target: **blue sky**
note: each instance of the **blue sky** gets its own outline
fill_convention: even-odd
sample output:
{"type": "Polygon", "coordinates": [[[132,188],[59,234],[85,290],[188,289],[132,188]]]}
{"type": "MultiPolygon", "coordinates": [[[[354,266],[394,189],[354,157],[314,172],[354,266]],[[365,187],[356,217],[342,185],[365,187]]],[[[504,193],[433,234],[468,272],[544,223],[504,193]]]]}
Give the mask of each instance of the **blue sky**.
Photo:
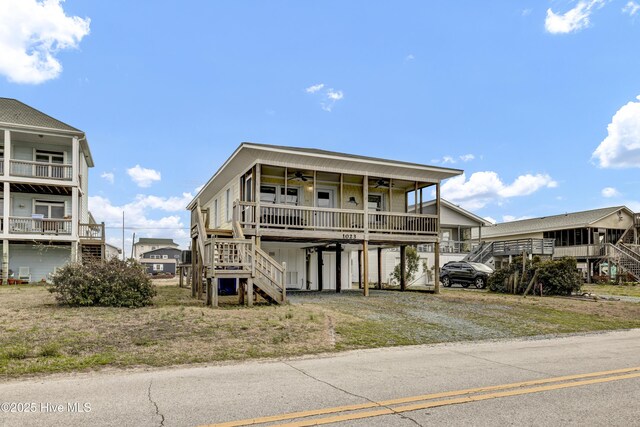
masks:
{"type": "Polygon", "coordinates": [[[426,2],[332,1],[200,1],[0,0],[0,25],[9,30],[0,33],[0,96],[16,98],[87,132],[96,165],[90,177],[90,207],[97,219],[107,221],[109,241],[121,245],[120,217],[126,211],[128,248],[133,231],[139,236],[173,237],[185,246],[189,221],[184,205],[242,141],[309,147],[461,168],[466,174],[443,185],[443,196],[483,217],[501,221],[622,204],[640,212],[640,54],[640,0],[555,0],[426,2]]]}

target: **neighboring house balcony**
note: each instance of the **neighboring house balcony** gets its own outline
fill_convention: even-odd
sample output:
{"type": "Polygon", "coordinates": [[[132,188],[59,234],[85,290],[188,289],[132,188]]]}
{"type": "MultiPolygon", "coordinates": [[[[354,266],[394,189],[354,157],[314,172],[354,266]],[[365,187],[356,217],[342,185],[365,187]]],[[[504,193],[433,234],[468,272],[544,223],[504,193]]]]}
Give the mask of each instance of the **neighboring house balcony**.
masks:
{"type": "Polygon", "coordinates": [[[570,257],[577,258],[599,257],[605,255],[604,245],[600,244],[592,244],[588,245],[562,246],[555,246],[554,258],[570,257]]]}
{"type": "Polygon", "coordinates": [[[39,178],[66,181],[72,181],[72,165],[68,164],[21,160],[11,160],[10,163],[11,167],[10,174],[13,176],[20,177],[39,178]]]}
{"type": "MultiPolygon", "coordinates": [[[[478,245],[478,242],[469,240],[464,241],[442,240],[440,242],[440,253],[463,254],[469,253],[473,249],[478,245]]],[[[422,252],[435,253],[435,243],[430,243],[428,244],[418,245],[418,251],[422,252]]]]}
{"type": "Polygon", "coordinates": [[[99,241],[104,242],[105,238],[105,223],[96,224],[98,223],[80,223],[78,230],[79,237],[81,240],[94,241],[99,241]]]}
{"type": "Polygon", "coordinates": [[[71,219],[64,219],[42,218],[35,215],[31,217],[9,217],[9,225],[8,230],[9,234],[28,234],[51,235],[71,235],[72,226],[71,225],[71,219]]]}

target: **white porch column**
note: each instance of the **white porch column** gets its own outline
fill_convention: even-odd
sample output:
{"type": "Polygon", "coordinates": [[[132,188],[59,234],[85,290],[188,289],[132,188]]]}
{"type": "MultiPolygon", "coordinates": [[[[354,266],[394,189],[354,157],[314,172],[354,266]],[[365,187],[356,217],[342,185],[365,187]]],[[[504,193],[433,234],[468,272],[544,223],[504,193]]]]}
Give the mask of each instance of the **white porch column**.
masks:
{"type": "Polygon", "coordinates": [[[10,169],[11,147],[11,133],[9,130],[5,130],[4,133],[4,175],[6,176],[10,175],[10,169]]]}
{"type": "MultiPolygon", "coordinates": [[[[3,206],[2,229],[2,233],[6,235],[9,231],[9,217],[11,213],[10,210],[10,200],[11,196],[10,191],[10,186],[9,182],[3,182],[3,206]]],[[[6,163],[6,157],[5,160],[6,163]]]]}
{"type": "Polygon", "coordinates": [[[9,272],[9,240],[4,239],[2,245],[2,284],[8,284],[9,272]]]}
{"type": "Polygon", "coordinates": [[[75,242],[71,242],[70,259],[71,263],[75,263],[80,261],[78,254],[78,242],[74,241],[75,242]]]}
{"type": "Polygon", "coordinates": [[[71,218],[71,235],[73,239],[78,239],[78,232],[79,214],[78,210],[79,202],[78,187],[72,187],[72,195],[71,218]]]}
{"type": "MultiPolygon", "coordinates": [[[[79,168],[79,141],[78,137],[73,137],[72,140],[72,182],[77,185],[78,184],[79,168]]],[[[85,176],[84,179],[88,179],[85,176]]]]}

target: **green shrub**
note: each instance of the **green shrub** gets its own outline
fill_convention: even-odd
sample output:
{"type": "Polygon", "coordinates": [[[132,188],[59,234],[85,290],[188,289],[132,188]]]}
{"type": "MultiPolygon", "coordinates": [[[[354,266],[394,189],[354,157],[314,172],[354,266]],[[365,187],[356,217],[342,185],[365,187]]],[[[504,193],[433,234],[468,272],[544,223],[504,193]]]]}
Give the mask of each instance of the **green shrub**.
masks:
{"type": "Polygon", "coordinates": [[[144,267],[135,260],[124,261],[114,258],[106,261],[91,261],[83,264],[75,263],[69,264],[57,271],[52,277],[52,284],[48,290],[55,294],[56,299],[59,303],[72,306],[140,307],[152,304],[152,300],[156,293],[155,287],[148,276],[144,267]]]}
{"type": "MultiPolygon", "coordinates": [[[[407,246],[405,250],[406,264],[406,282],[408,283],[412,282],[416,273],[418,272],[420,263],[420,257],[417,250],[415,246],[407,246]]],[[[390,276],[391,280],[396,283],[401,283],[401,273],[400,269],[401,265],[397,264],[394,269],[390,276]]]]}
{"type": "MultiPolygon", "coordinates": [[[[523,293],[536,272],[538,273],[537,283],[542,283],[543,295],[569,295],[580,290],[582,282],[581,276],[577,269],[576,259],[571,258],[561,258],[563,259],[542,261],[539,259],[527,260],[525,264],[525,280],[519,283],[516,289],[516,293],[523,293]]],[[[488,286],[491,291],[504,293],[508,291],[506,283],[506,279],[516,273],[519,281],[522,277],[522,257],[516,257],[511,264],[504,268],[496,270],[488,279],[488,286]]]]}

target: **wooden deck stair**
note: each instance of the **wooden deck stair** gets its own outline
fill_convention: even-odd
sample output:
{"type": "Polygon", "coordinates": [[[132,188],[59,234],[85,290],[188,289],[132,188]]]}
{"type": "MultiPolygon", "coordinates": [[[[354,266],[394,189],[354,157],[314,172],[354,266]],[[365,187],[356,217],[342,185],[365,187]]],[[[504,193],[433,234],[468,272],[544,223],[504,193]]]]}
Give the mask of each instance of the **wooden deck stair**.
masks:
{"type": "Polygon", "coordinates": [[[81,243],[80,246],[81,259],[84,261],[93,260],[97,260],[104,259],[105,251],[104,244],[98,243],[81,243]]]}
{"type": "Polygon", "coordinates": [[[614,263],[620,267],[626,272],[630,273],[637,281],[640,281],[640,253],[633,247],[620,241],[614,245],[610,243],[606,245],[607,251],[607,256],[611,258],[614,263]]]}
{"type": "Polygon", "coordinates": [[[253,301],[254,294],[259,295],[268,302],[274,304],[283,304],[286,300],[286,272],[285,267],[272,258],[256,245],[255,238],[246,239],[238,222],[233,225],[234,238],[210,238],[205,241],[203,246],[206,263],[211,268],[207,268],[207,278],[215,279],[222,278],[233,278],[238,279],[247,286],[247,292],[252,292],[249,301],[253,301]]]}

